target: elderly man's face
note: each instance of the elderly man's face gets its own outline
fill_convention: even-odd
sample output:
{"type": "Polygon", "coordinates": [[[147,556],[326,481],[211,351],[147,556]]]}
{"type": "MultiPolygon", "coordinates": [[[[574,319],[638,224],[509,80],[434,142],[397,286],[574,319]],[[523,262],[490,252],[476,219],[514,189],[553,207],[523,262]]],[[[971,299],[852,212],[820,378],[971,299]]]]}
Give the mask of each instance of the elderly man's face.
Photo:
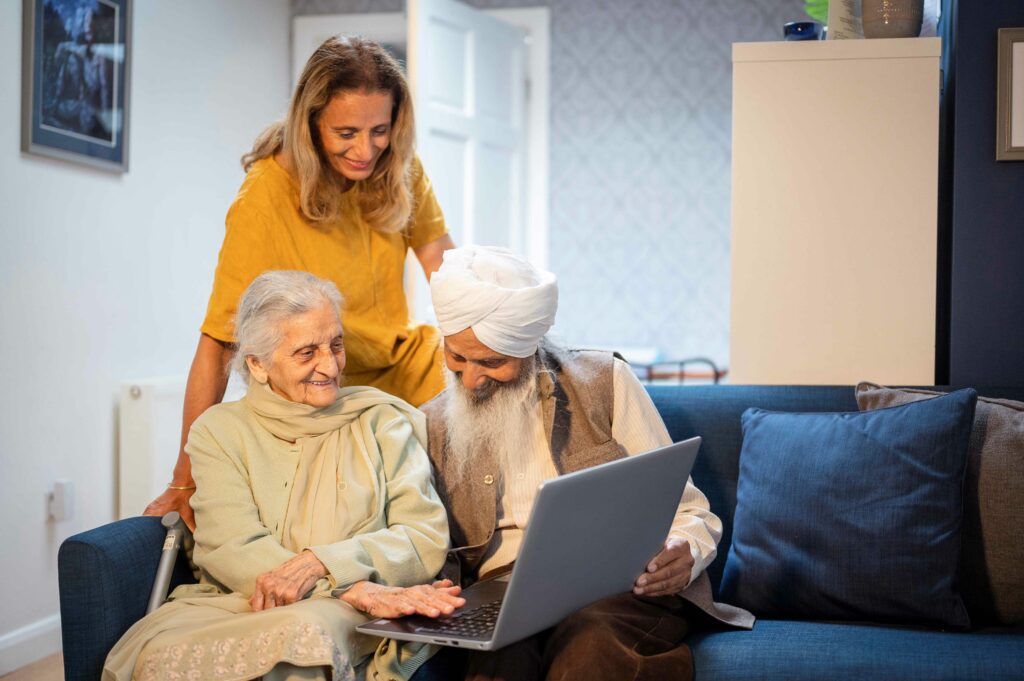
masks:
{"type": "Polygon", "coordinates": [[[480,342],[471,327],[444,338],[444,354],[447,367],[458,376],[464,387],[473,394],[475,399],[483,400],[490,396],[499,386],[516,380],[520,375],[522,359],[508,356],[496,352],[480,342]]]}
{"type": "Polygon", "coordinates": [[[260,382],[268,382],[272,390],[286,399],[316,407],[327,407],[335,401],[341,373],[345,365],[345,356],[342,327],[338,313],[332,304],[326,303],[315,310],[287,318],[283,321],[282,339],[272,355],[271,367],[265,367],[254,357],[247,358],[252,375],[260,382]]]}

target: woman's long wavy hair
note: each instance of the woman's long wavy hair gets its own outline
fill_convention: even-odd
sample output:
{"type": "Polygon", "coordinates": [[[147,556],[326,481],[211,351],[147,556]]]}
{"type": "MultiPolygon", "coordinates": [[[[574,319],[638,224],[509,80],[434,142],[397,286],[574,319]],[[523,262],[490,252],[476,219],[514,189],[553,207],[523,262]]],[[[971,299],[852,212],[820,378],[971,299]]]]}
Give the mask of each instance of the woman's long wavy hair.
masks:
{"type": "Polygon", "coordinates": [[[413,207],[409,176],[414,150],[414,118],[408,85],[400,66],[379,44],[362,38],[341,36],[328,39],[315,51],[304,67],[285,119],[272,124],[257,137],[251,151],[242,157],[242,165],[247,172],[255,161],[274,155],[283,149],[293,162],[300,186],[300,205],[303,215],[312,223],[328,223],[340,217],[344,193],[357,184],[360,213],[371,228],[379,232],[390,233],[401,231],[408,224],[413,207]],[[320,113],[336,94],[349,91],[386,92],[392,95],[391,133],[389,146],[380,156],[370,177],[355,183],[333,169],[322,150],[317,123],[320,113]]]}

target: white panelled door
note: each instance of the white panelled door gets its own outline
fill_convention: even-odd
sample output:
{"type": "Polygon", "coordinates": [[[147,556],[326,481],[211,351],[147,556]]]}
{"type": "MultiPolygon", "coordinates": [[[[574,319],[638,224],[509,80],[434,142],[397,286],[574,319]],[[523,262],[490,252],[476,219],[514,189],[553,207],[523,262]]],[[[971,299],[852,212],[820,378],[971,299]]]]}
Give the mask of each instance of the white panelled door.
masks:
{"type": "Polygon", "coordinates": [[[408,60],[417,120],[417,146],[431,177],[454,239],[461,245],[472,243],[503,246],[522,251],[522,201],[524,145],[525,141],[523,114],[525,46],[521,30],[454,0],[408,0],[408,60]]]}
{"type": "MultiPolygon", "coordinates": [[[[480,244],[508,247],[522,254],[526,250],[524,216],[524,165],[526,138],[524,127],[525,40],[520,29],[453,0],[408,0],[408,66],[417,120],[417,149],[431,180],[456,245],[480,244]]],[[[416,311],[424,310],[425,285],[413,285],[416,311]]]]}

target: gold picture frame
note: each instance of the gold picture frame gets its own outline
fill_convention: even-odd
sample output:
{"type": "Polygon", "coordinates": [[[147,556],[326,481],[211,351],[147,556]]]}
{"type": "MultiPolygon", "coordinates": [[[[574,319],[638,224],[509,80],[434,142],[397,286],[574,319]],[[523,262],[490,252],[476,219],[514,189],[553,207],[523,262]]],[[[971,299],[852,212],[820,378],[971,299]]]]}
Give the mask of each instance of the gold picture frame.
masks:
{"type": "Polygon", "coordinates": [[[1024,161],[1024,27],[1020,28],[1002,28],[998,30],[997,105],[997,138],[996,161],[1024,161]]]}

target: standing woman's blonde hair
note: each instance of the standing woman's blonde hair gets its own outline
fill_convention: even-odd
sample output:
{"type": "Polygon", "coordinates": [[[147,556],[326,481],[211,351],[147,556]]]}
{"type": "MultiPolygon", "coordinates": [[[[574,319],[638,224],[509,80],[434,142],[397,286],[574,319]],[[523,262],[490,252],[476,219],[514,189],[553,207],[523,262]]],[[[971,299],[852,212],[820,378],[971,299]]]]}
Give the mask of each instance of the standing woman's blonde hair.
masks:
{"type": "Polygon", "coordinates": [[[247,172],[255,161],[274,155],[283,149],[292,161],[299,180],[301,212],[314,224],[337,220],[341,214],[342,195],[356,184],[333,169],[323,154],[316,123],[321,112],[336,94],[349,91],[386,92],[392,95],[391,133],[390,144],[378,160],[371,175],[359,183],[359,206],[363,217],[372,229],[386,233],[398,232],[406,227],[413,209],[409,173],[414,152],[414,119],[407,81],[397,61],[377,43],[357,37],[332,37],[322,43],[307,62],[302,72],[285,119],[274,123],[260,134],[250,152],[242,157],[242,166],[247,172]]]}

